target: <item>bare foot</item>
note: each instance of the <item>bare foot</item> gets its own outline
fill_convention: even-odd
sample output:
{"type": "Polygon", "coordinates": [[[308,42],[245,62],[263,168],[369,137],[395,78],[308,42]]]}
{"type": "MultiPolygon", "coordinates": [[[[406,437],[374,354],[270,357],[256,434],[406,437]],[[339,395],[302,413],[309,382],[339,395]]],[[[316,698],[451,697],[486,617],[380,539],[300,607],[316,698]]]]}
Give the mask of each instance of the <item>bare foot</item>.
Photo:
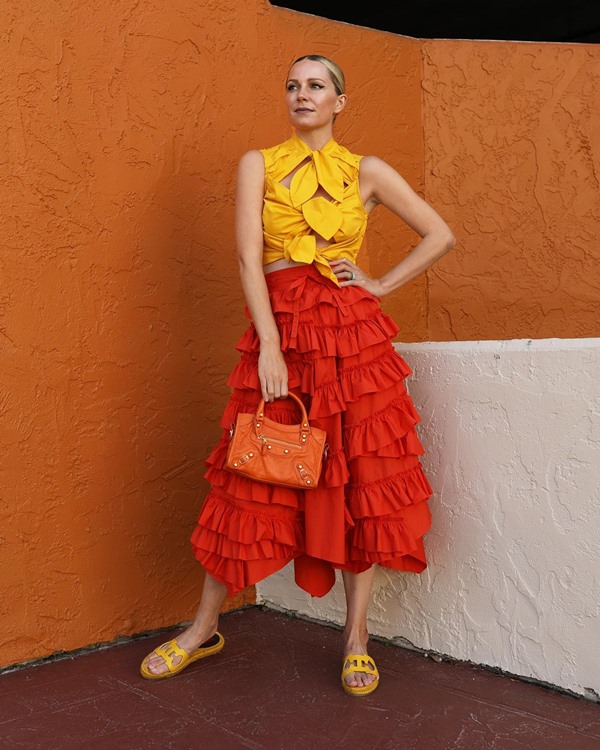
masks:
{"type": "MultiPolygon", "coordinates": [[[[179,647],[189,654],[190,654],[199,646],[210,639],[216,633],[217,625],[212,628],[197,632],[192,625],[176,637],[176,642],[179,647]]],[[[168,671],[167,665],[164,658],[160,655],[153,652],[145,658],[145,663],[149,671],[153,674],[161,674],[168,671]]],[[[176,666],[181,662],[182,657],[176,655],[173,659],[173,665],[176,666]]]]}
{"type": "MultiPolygon", "coordinates": [[[[369,685],[377,679],[375,675],[359,671],[347,675],[345,679],[346,684],[350,687],[365,687],[369,685]]],[[[350,654],[357,655],[363,655],[368,657],[367,646],[367,642],[362,642],[358,640],[347,640],[344,645],[344,657],[350,654]]],[[[345,670],[353,664],[360,665],[345,658],[343,666],[345,670]]],[[[375,666],[374,662],[370,660],[373,667],[375,666]]]]}

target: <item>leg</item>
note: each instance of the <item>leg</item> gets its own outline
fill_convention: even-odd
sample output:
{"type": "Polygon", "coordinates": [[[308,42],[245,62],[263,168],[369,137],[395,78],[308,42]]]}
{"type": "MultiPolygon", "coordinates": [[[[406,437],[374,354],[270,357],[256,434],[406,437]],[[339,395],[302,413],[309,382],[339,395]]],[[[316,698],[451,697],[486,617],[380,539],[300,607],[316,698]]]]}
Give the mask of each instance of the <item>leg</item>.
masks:
{"type": "MultiPolygon", "coordinates": [[[[367,570],[358,574],[354,574],[347,571],[342,571],[347,607],[346,621],[344,631],[344,656],[351,654],[367,654],[367,645],[369,637],[367,627],[367,613],[375,569],[374,565],[367,570]]],[[[376,679],[373,675],[359,672],[348,676],[346,680],[347,684],[352,687],[368,686],[376,679]]]]}
{"type": "MultiPolygon", "coordinates": [[[[177,644],[185,651],[189,653],[214,635],[217,629],[220,608],[226,594],[226,586],[218,582],[206,572],[203,590],[199,606],[193,623],[176,638],[177,644]]],[[[148,660],[147,664],[148,668],[152,673],[157,674],[167,671],[164,659],[159,654],[153,654],[148,660]]],[[[175,663],[182,660],[178,659],[175,663]]]]}

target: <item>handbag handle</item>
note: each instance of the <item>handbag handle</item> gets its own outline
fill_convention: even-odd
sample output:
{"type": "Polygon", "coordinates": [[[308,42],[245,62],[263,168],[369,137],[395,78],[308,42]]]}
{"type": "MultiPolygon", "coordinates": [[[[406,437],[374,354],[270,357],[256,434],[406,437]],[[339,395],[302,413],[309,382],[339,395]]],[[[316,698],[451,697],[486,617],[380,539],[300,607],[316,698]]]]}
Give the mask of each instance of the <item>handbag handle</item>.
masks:
{"type": "MultiPolygon", "coordinates": [[[[288,392],[288,396],[295,400],[301,411],[302,416],[302,420],[300,425],[300,429],[302,433],[310,432],[310,427],[306,410],[304,404],[300,398],[291,392],[288,392]]],[[[261,399],[256,410],[256,428],[258,429],[262,426],[262,422],[265,416],[265,403],[264,399],[261,399]]]]}

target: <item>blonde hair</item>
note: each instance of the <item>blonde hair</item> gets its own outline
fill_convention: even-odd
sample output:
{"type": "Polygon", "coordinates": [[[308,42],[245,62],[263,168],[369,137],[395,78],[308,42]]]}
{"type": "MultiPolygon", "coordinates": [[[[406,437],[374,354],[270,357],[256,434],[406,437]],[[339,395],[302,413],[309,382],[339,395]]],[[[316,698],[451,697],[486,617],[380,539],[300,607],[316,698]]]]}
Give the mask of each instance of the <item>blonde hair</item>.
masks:
{"type": "Polygon", "coordinates": [[[337,95],[345,94],[345,77],[343,71],[339,65],[330,59],[321,55],[315,54],[310,54],[299,57],[295,60],[290,67],[303,60],[307,60],[316,61],[322,63],[327,69],[337,95]]]}

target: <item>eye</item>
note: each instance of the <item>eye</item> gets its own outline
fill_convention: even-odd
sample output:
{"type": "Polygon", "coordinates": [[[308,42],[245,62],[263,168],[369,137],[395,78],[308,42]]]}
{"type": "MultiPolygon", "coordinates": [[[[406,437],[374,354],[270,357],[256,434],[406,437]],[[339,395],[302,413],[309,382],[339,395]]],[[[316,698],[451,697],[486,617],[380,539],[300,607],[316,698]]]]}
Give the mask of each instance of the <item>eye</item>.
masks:
{"type": "Polygon", "coordinates": [[[317,83],[314,83],[310,85],[312,86],[310,87],[320,89],[324,88],[325,87],[321,84],[317,83]]]}
{"type": "Polygon", "coordinates": [[[296,85],[292,83],[288,83],[285,90],[290,91],[296,88],[296,85]]]}

